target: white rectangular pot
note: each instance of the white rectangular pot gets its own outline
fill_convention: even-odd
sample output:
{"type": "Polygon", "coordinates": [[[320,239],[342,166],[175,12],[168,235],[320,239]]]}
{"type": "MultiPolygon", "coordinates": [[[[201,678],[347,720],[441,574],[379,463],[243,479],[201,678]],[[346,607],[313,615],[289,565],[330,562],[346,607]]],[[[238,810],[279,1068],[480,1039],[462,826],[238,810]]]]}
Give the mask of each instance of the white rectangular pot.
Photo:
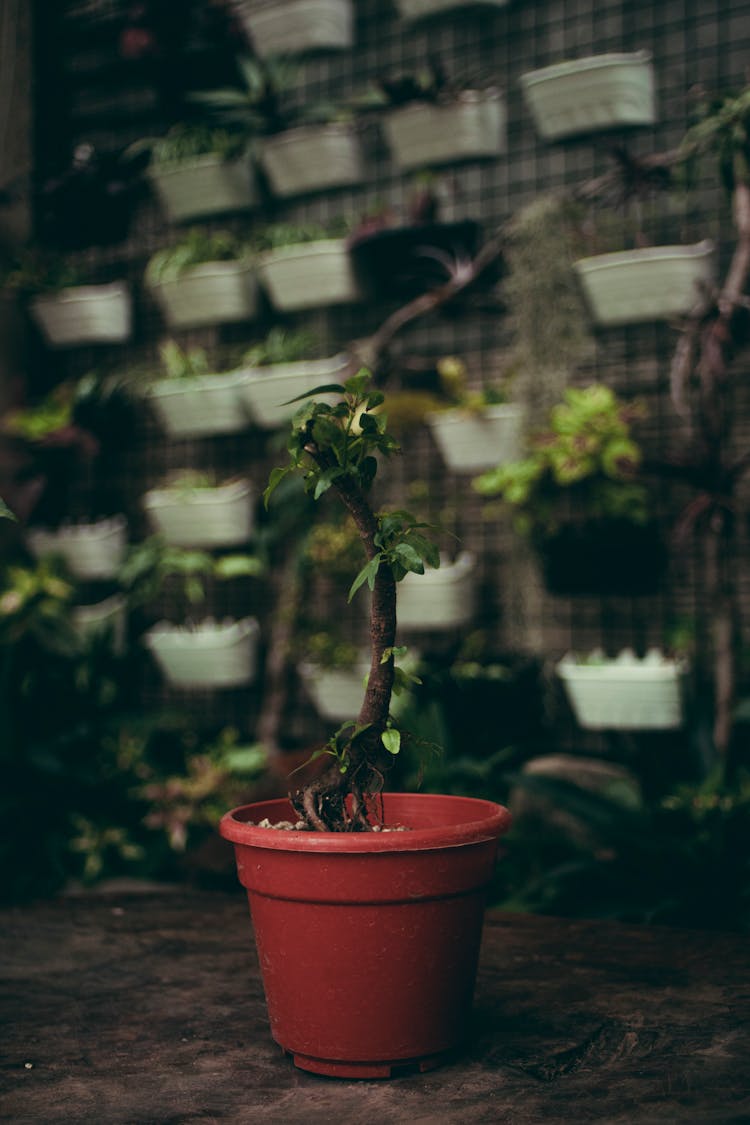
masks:
{"type": "Polygon", "coordinates": [[[717,262],[715,245],[709,239],[689,246],[674,245],[644,248],[583,258],[574,263],[594,320],[600,325],[613,325],[651,321],[689,314],[700,306],[715,279],[717,262]]]}
{"type": "Polygon", "coordinates": [[[151,291],[169,327],[175,329],[206,326],[254,320],[258,313],[257,279],[254,267],[247,263],[232,261],[218,261],[188,268],[181,277],[152,283],[151,291]]]}
{"type": "Polygon", "coordinates": [[[616,659],[599,664],[579,664],[570,653],[555,666],[579,725],[587,729],[600,730],[613,729],[646,730],[675,729],[683,723],[683,686],[686,669],[682,663],[662,658],[656,654],[649,654],[642,660],[637,660],[626,652],[616,659]]]}
{"type": "Polygon", "coordinates": [[[342,722],[348,719],[355,719],[361,708],[365,692],[365,680],[370,668],[369,660],[364,659],[351,668],[327,668],[308,662],[302,662],[298,667],[298,672],[306,690],[320,716],[333,722],[342,722]]]}
{"type": "Polygon", "coordinates": [[[250,156],[246,154],[234,160],[224,160],[217,155],[209,154],[176,164],[150,168],[148,175],[167,220],[172,223],[178,223],[195,217],[247,210],[258,205],[259,197],[254,167],[250,156]]]}
{"type": "Polygon", "coordinates": [[[485,407],[479,411],[456,409],[428,414],[426,420],[447,468],[454,473],[474,473],[517,459],[521,452],[521,432],[522,408],[514,404],[498,404],[485,407]]]}
{"type": "Polygon", "coordinates": [[[29,304],[30,315],[40,329],[48,345],[52,347],[69,347],[88,344],[124,342],[129,339],[132,331],[132,300],[129,286],[123,282],[113,282],[108,284],[65,288],[55,293],[34,297],[29,304]]]}
{"type": "Polygon", "coordinates": [[[540,137],[551,140],[577,134],[606,130],[620,126],[635,126],[653,124],[656,115],[654,74],[650,55],[646,50],[630,53],[610,53],[566,61],[521,75],[522,91],[540,137]]]}
{"type": "Polygon", "coordinates": [[[469,92],[455,102],[443,105],[424,102],[416,102],[391,111],[382,120],[387,143],[396,164],[402,170],[406,170],[468,160],[494,157],[506,150],[506,117],[505,102],[499,92],[469,92]]]}
{"type": "Polygon", "coordinates": [[[127,525],[124,516],[117,516],[88,524],[64,525],[55,531],[39,528],[28,530],[28,545],[34,556],[60,555],[73,576],[83,580],[97,580],[114,578],[118,572],[127,546],[127,525]]]}
{"type": "Polygon", "coordinates": [[[416,20],[425,17],[468,7],[505,7],[509,0],[396,0],[396,7],[401,17],[410,20],[416,20]]]}
{"type": "Polygon", "coordinates": [[[353,0],[233,0],[233,5],[251,40],[255,52],[260,56],[299,54],[315,50],[347,49],[353,45],[353,0]]]}
{"type": "Polygon", "coordinates": [[[257,655],[259,628],[256,618],[248,618],[217,623],[209,618],[190,628],[173,625],[165,621],[159,622],[144,634],[144,642],[150,650],[167,681],[173,686],[181,688],[227,688],[243,686],[253,681],[257,675],[257,655]]]}
{"type": "Polygon", "coordinates": [[[260,159],[272,192],[276,197],[287,197],[306,194],[359,183],[364,179],[364,169],[359,138],[348,124],[334,124],[301,126],[278,134],[265,140],[260,151],[260,159]]]}
{"type": "Polygon", "coordinates": [[[471,622],[474,616],[476,603],[476,587],[475,583],[476,557],[468,552],[462,552],[453,563],[443,562],[438,570],[426,569],[423,575],[408,573],[397,586],[397,617],[399,629],[426,632],[460,628],[471,622]]]}
{"type": "MultiPolygon", "coordinates": [[[[345,352],[326,359],[303,361],[246,369],[241,387],[245,407],[255,423],[263,429],[271,429],[287,423],[302,403],[291,401],[321,385],[340,382],[348,369],[349,360],[345,352]]],[[[320,396],[326,400],[329,396],[320,396]]]]}
{"type": "Polygon", "coordinates": [[[127,610],[125,598],[121,595],[115,594],[94,604],[74,606],[72,610],[73,626],[82,638],[89,639],[110,632],[115,653],[121,654],[125,650],[126,634],[127,610]]]}
{"type": "Polygon", "coordinates": [[[234,546],[247,543],[254,533],[254,493],[249,481],[243,479],[215,487],[195,488],[167,488],[150,490],[144,495],[143,506],[154,531],[162,535],[167,542],[178,546],[202,548],[234,546]]]}
{"type": "Polygon", "coordinates": [[[362,297],[345,239],[326,239],[264,252],[258,257],[258,272],[260,280],[273,306],[280,311],[289,311],[357,302],[362,297]]]}
{"type": "Polygon", "coordinates": [[[158,380],[148,389],[148,398],[167,434],[175,438],[208,436],[212,434],[238,432],[248,427],[248,417],[242,401],[242,374],[237,372],[158,380]]]}

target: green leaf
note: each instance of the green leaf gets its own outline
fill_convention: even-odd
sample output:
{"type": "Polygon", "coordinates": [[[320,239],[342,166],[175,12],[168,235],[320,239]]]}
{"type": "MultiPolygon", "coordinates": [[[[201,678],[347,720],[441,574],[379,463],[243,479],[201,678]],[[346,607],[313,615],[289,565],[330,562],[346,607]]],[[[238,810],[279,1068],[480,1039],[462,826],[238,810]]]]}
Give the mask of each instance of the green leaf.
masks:
{"type": "Polygon", "coordinates": [[[0,497],[0,518],[6,518],[11,520],[17,523],[17,518],[15,515],[0,497]]]}
{"type": "Polygon", "coordinates": [[[214,567],[214,572],[217,577],[224,579],[247,576],[255,577],[263,573],[264,569],[263,565],[259,559],[244,555],[228,555],[217,560],[214,567]]]}
{"type": "Polygon", "coordinates": [[[233,772],[255,774],[265,769],[268,763],[266,751],[260,743],[250,745],[233,747],[222,756],[222,762],[225,767],[233,772]]]}
{"type": "Polygon", "coordinates": [[[375,580],[382,558],[382,554],[378,552],[366,565],[355,578],[349,592],[348,599],[349,603],[359,588],[366,582],[371,590],[373,589],[375,580]]]}
{"type": "Polygon", "coordinates": [[[392,553],[395,559],[405,570],[420,574],[424,574],[424,563],[421,555],[413,546],[408,543],[403,542],[397,544],[393,549],[392,553]]]}
{"type": "Polygon", "coordinates": [[[390,727],[382,732],[381,740],[386,750],[391,754],[395,756],[399,753],[401,745],[401,735],[398,729],[390,727]]]}
{"type": "Polygon", "coordinates": [[[270,498],[273,492],[279,484],[288,474],[291,470],[292,466],[288,465],[283,467],[275,467],[271,472],[269,478],[269,482],[263,494],[264,505],[267,509],[270,498]]]}
{"type": "Polygon", "coordinates": [[[309,399],[317,395],[327,393],[345,393],[345,387],[340,384],[325,384],[317,387],[312,390],[303,393],[287,401],[282,405],[289,405],[307,399],[309,399]]]}

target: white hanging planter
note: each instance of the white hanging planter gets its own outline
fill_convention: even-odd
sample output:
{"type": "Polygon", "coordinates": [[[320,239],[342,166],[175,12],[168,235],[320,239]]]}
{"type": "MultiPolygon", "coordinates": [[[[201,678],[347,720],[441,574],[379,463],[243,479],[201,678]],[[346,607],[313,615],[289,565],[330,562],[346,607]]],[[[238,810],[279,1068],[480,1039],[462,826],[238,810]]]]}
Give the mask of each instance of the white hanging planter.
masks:
{"type": "Polygon", "coordinates": [[[445,12],[470,7],[505,7],[509,0],[396,0],[396,7],[401,17],[408,20],[417,20],[427,16],[441,14],[445,12]]]}
{"type": "Polygon", "coordinates": [[[445,105],[422,102],[415,102],[389,112],[382,121],[387,143],[396,164],[402,171],[467,160],[494,157],[506,150],[506,116],[505,101],[498,91],[468,91],[457,101],[445,105]]]}
{"type": "Polygon", "coordinates": [[[574,263],[594,320],[600,325],[613,325],[651,321],[689,314],[699,306],[715,281],[717,260],[715,245],[708,239],[695,244],[651,247],[583,258],[574,263]]]}
{"type": "Polygon", "coordinates": [[[357,302],[361,295],[345,239],[325,239],[313,242],[303,243],[261,253],[258,258],[258,274],[272,304],[278,311],[289,311],[357,302]]]}
{"type": "Polygon", "coordinates": [[[258,205],[259,197],[254,168],[250,156],[246,154],[235,160],[225,160],[215,154],[208,154],[175,164],[149,168],[148,175],[167,220],[172,223],[178,223],[195,217],[247,210],[258,205]]]}
{"type": "Polygon", "coordinates": [[[282,132],[265,140],[260,151],[260,159],[273,194],[281,198],[323,191],[333,188],[361,183],[364,178],[364,170],[359,138],[348,124],[335,124],[302,126],[282,132]]]}
{"type": "Polygon", "coordinates": [[[287,423],[301,404],[291,401],[321,385],[342,381],[349,364],[349,358],[344,352],[329,358],[272,365],[246,369],[241,387],[245,407],[256,424],[263,429],[272,429],[287,423]]]}
{"type": "Polygon", "coordinates": [[[169,327],[175,329],[255,320],[258,312],[258,287],[254,267],[246,262],[232,261],[217,261],[188,268],[180,277],[151,283],[151,291],[169,327]]]}
{"type": "Polygon", "coordinates": [[[226,373],[157,380],[148,390],[148,398],[168,435],[175,438],[196,437],[222,433],[234,433],[245,429],[249,423],[242,401],[242,372],[226,373]]]}
{"type": "Polygon", "coordinates": [[[147,631],[143,640],[152,653],[161,671],[171,685],[180,688],[228,688],[246,685],[256,679],[259,627],[256,619],[250,617],[240,620],[229,620],[220,623],[207,619],[191,627],[173,625],[163,620],[147,631]]]}
{"type": "Polygon", "coordinates": [[[94,604],[74,606],[72,610],[72,619],[74,628],[82,638],[89,639],[110,632],[114,652],[120,654],[125,650],[127,611],[125,598],[121,595],[115,594],[94,604]]]}
{"type": "Polygon", "coordinates": [[[654,74],[650,55],[646,50],[632,53],[611,53],[571,60],[523,74],[520,79],[524,97],[532,115],[538,135],[547,141],[577,134],[606,130],[622,126],[639,126],[652,124],[656,118],[654,74]]]}
{"type": "Polygon", "coordinates": [[[144,496],[143,505],[149,520],[156,532],[162,535],[168,543],[179,546],[203,548],[232,546],[247,543],[254,533],[254,494],[250,481],[243,479],[215,487],[175,487],[149,490],[144,496]]]}
{"type": "Polygon", "coordinates": [[[674,729],[682,725],[683,709],[683,685],[686,669],[683,662],[667,658],[657,650],[651,650],[641,661],[629,650],[623,650],[616,659],[582,664],[573,654],[567,654],[556,666],[556,672],[562,681],[578,723],[586,729],[600,730],[613,729],[649,730],[674,729]]]}
{"type": "Polygon", "coordinates": [[[447,468],[454,473],[472,473],[482,471],[503,463],[515,460],[521,456],[521,434],[522,408],[515,404],[499,404],[484,407],[479,412],[460,408],[428,414],[426,420],[447,468]]]}
{"type": "Polygon", "coordinates": [[[29,306],[30,315],[40,329],[48,345],[58,348],[101,343],[107,344],[123,342],[129,339],[132,331],[132,300],[129,288],[123,281],[108,284],[65,288],[53,294],[42,295],[31,299],[29,306]]]}
{"type": "Polygon", "coordinates": [[[362,659],[352,667],[344,668],[327,668],[310,662],[302,661],[298,666],[298,672],[306,690],[318,713],[322,718],[335,722],[356,718],[361,708],[365,692],[365,679],[371,666],[367,659],[362,659]]]}
{"type": "Polygon", "coordinates": [[[39,528],[28,530],[28,544],[34,556],[60,555],[73,576],[85,580],[109,579],[115,577],[121,565],[127,545],[127,525],[124,516],[117,516],[88,524],[64,525],[55,531],[39,528]]]}
{"type": "Polygon", "coordinates": [[[475,583],[476,557],[468,552],[462,552],[453,563],[441,562],[439,570],[427,569],[423,575],[409,573],[398,585],[397,596],[397,617],[399,629],[414,631],[430,631],[454,629],[467,625],[473,618],[475,610],[475,583]]]}
{"type": "Polygon", "coordinates": [[[233,5],[249,36],[256,54],[261,56],[297,54],[315,50],[347,49],[353,45],[353,0],[233,0],[233,5]]]}

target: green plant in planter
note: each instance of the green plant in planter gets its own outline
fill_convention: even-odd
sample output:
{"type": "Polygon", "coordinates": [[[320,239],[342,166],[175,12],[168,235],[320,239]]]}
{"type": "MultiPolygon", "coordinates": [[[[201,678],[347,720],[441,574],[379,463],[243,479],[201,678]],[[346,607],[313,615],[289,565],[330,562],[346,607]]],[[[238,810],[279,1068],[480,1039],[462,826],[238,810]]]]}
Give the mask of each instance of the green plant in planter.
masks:
{"type": "Polygon", "coordinates": [[[170,246],[157,251],[150,259],[146,267],[145,279],[147,284],[154,285],[179,278],[192,268],[209,262],[226,261],[242,261],[250,259],[252,255],[250,247],[228,231],[211,232],[199,227],[190,229],[182,239],[170,246]]]}
{"type": "MultiPolygon", "coordinates": [[[[181,122],[174,126],[162,137],[136,142],[139,148],[147,147],[151,153],[151,162],[153,166],[163,168],[173,167],[190,162],[201,156],[215,155],[226,161],[239,157],[246,148],[246,140],[242,135],[228,129],[213,128],[206,124],[181,122]]],[[[137,147],[130,146],[132,151],[137,147]]]]}
{"type": "Polygon", "coordinates": [[[20,254],[16,263],[7,270],[1,281],[2,288],[18,291],[24,297],[45,293],[53,293],[62,289],[82,284],[81,271],[61,257],[36,247],[30,247],[20,254]]]}
{"type": "Polygon", "coordinates": [[[647,488],[637,476],[643,453],[631,434],[631,424],[643,414],[639,403],[623,403],[610,388],[596,383],[582,389],[568,388],[562,401],[550,413],[548,429],[532,434],[527,458],[501,465],[474,479],[474,488],[485,496],[498,496],[513,512],[516,529],[529,540],[547,562],[547,577],[558,592],[627,592],[629,580],[635,584],[633,592],[639,592],[635,577],[643,569],[643,579],[659,572],[663,564],[662,549],[650,517],[647,488]],[[574,567],[576,575],[565,577],[573,585],[560,588],[553,576],[555,558],[574,567]]]}
{"type": "Polygon", "coordinates": [[[485,496],[499,496],[514,509],[516,529],[527,535],[554,533],[570,517],[562,504],[568,495],[574,499],[576,509],[595,519],[616,518],[642,525],[648,517],[646,487],[635,479],[642,453],[630,433],[631,423],[642,414],[638,404],[623,404],[610,389],[602,385],[594,384],[584,389],[568,388],[563,402],[551,410],[549,429],[532,436],[530,455],[521,461],[499,466],[476,479],[475,488],[485,496]]]}
{"type": "Polygon", "coordinates": [[[141,606],[156,599],[170,580],[177,584],[176,595],[185,608],[199,605],[205,601],[207,582],[213,578],[221,580],[242,577],[257,577],[263,573],[264,565],[258,557],[242,554],[229,554],[215,556],[205,551],[184,548],[167,544],[158,536],[152,536],[131,548],[120,570],[118,578],[132,606],[141,606]]]}
{"type": "Polygon", "coordinates": [[[169,379],[183,380],[203,376],[209,374],[211,370],[206,349],[199,347],[184,349],[174,340],[169,340],[160,345],[159,352],[165,376],[169,379]]]}
{"type": "Polygon", "coordinates": [[[271,224],[265,227],[255,235],[253,242],[255,248],[258,252],[277,250],[290,246],[346,237],[350,229],[350,221],[344,217],[340,217],[324,225],[319,223],[309,223],[299,224],[285,223],[271,224]]]}
{"type": "Polygon", "coordinates": [[[365,831],[371,828],[367,797],[381,790],[388,767],[400,747],[401,736],[390,715],[391,694],[404,686],[405,675],[396,666],[396,583],[409,572],[424,573],[425,565],[439,566],[438,548],[424,535],[424,526],[406,511],[374,512],[367,495],[377,472],[378,458],[391,456],[399,448],[387,429],[386,415],[373,413],[385,401],[382,394],[372,388],[369,372],[364,370],[344,383],[318,389],[342,394],[336,406],[312,399],[299,408],[292,421],[288,465],[273,469],[265,495],[267,504],[276,486],[290,474],[301,474],[308,492],[317,500],[331,489],[354,521],[368,560],[351,585],[350,598],[366,583],[372,594],[370,617],[371,664],[364,700],[357,718],[344,724],[330,739],[324,751],[333,758],[332,768],[321,778],[290,797],[307,829],[323,831],[365,831]]]}
{"type": "Polygon", "coordinates": [[[296,74],[296,68],[286,60],[277,58],[263,60],[242,55],[236,60],[242,84],[191,94],[191,100],[212,120],[229,132],[248,138],[261,135],[272,135],[305,124],[321,124],[349,120],[353,112],[348,107],[325,101],[313,102],[305,100],[295,102],[290,93],[296,74]]]}
{"type": "Polygon", "coordinates": [[[274,325],[265,338],[242,352],[238,365],[256,367],[292,363],[313,357],[319,352],[320,346],[315,334],[304,330],[292,331],[274,325]]]}
{"type": "Polygon", "coordinates": [[[4,591],[0,596],[0,647],[11,646],[28,637],[54,652],[71,653],[81,646],[72,625],[71,611],[77,588],[62,566],[55,559],[44,559],[32,566],[18,564],[5,567],[2,574],[4,591]]]}

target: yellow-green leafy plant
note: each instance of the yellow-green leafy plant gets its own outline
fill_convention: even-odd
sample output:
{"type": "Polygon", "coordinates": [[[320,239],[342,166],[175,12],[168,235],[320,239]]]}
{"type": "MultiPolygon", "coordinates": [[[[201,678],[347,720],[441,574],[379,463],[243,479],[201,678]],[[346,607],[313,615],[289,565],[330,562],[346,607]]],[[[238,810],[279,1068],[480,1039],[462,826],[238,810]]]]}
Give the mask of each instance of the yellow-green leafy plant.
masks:
{"type": "Polygon", "coordinates": [[[599,383],[580,389],[568,387],[561,402],[550,411],[548,428],[529,437],[529,453],[521,460],[501,465],[475,478],[474,487],[484,496],[499,497],[513,511],[516,528],[532,539],[553,534],[575,514],[588,520],[623,520],[643,526],[649,518],[647,488],[636,477],[643,454],[631,431],[632,423],[643,415],[642,407],[637,402],[625,403],[609,388],[599,383]]]}

